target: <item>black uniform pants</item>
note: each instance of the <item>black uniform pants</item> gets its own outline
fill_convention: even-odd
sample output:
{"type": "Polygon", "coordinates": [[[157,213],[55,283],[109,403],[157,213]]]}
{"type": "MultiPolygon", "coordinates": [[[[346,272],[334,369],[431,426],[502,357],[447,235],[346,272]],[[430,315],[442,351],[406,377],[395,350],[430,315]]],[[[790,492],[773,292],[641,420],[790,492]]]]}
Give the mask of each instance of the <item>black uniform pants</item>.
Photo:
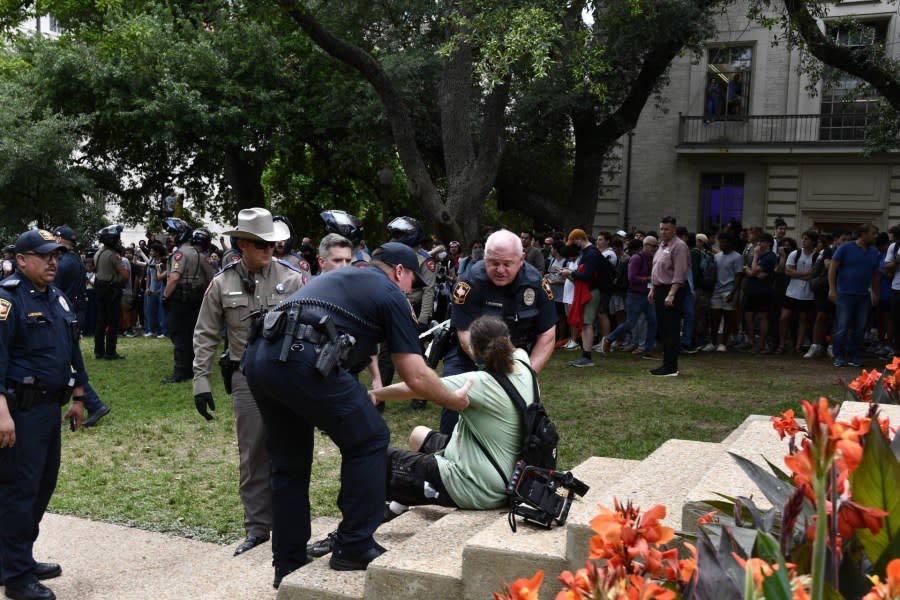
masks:
{"type": "Polygon", "coordinates": [[[97,285],[95,294],[96,298],[96,325],[94,339],[94,348],[95,356],[99,358],[115,356],[116,352],[116,345],[120,320],[121,300],[123,292],[122,288],[106,285],[97,285]]]}
{"type": "Polygon", "coordinates": [[[261,338],[248,347],[243,358],[244,372],[263,419],[272,466],[271,478],[273,529],[272,542],[274,567],[280,570],[296,569],[310,561],[305,550],[311,534],[309,492],[315,426],[325,432],[339,448],[342,456],[338,504],[343,516],[337,532],[334,553],[359,554],[375,546],[373,534],[382,521],[386,490],[387,449],[390,436],[388,428],[370,400],[366,389],[347,370],[336,368],[327,379],[314,368],[316,353],[313,344],[304,343],[300,349],[291,352],[286,363],[276,361],[281,349],[281,342],[270,343],[261,338]]]}
{"type": "Polygon", "coordinates": [[[46,403],[33,406],[29,411],[10,411],[17,431],[15,447],[0,449],[0,581],[11,587],[23,587],[37,581],[34,571],[33,545],[39,534],[39,525],[56,485],[60,465],[61,447],[61,415],[59,403],[46,403]]]}
{"type": "Polygon", "coordinates": [[[171,340],[173,344],[174,367],[172,377],[177,380],[193,379],[193,362],[194,358],[193,345],[193,332],[199,315],[202,298],[176,299],[179,294],[177,290],[173,297],[166,303],[167,323],[171,340]]]}

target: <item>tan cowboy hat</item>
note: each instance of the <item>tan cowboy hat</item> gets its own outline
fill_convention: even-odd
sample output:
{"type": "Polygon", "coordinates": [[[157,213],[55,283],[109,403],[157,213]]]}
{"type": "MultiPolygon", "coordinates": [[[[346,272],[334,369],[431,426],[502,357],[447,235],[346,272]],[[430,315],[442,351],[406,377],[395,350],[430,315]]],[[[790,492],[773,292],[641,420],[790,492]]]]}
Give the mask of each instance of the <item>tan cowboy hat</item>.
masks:
{"type": "Polygon", "coordinates": [[[271,213],[263,208],[256,207],[248,209],[244,209],[239,212],[237,227],[233,230],[224,232],[223,235],[244,239],[258,241],[274,242],[286,240],[290,235],[287,227],[277,227],[282,223],[275,223],[271,213]]]}

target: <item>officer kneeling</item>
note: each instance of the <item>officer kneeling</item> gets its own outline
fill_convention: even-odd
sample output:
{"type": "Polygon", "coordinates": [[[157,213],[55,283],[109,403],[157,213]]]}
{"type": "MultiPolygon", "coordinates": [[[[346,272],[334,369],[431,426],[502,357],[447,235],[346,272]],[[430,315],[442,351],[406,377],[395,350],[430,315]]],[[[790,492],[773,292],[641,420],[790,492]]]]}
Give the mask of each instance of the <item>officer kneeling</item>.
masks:
{"type": "Polygon", "coordinates": [[[0,282],[0,583],[4,584],[6,597],[21,600],[53,600],[56,595],[39,581],[59,576],[62,568],[57,564],[34,562],[33,548],[42,518],[56,485],[61,455],[61,406],[74,393],[72,405],[64,415],[73,430],[80,427],[84,412],[83,386],[87,379],[78,342],[79,336],[77,320],[64,294],[52,284],[56,274],[60,247],[52,234],[44,230],[33,229],[19,236],[14,247],[18,272],[0,282]]]}
{"type": "Polygon", "coordinates": [[[467,405],[466,387],[454,392],[444,387],[422,358],[416,323],[405,295],[415,284],[420,285],[416,252],[403,244],[388,242],[376,250],[368,267],[338,269],[314,279],[267,315],[261,331],[245,352],[242,366],[263,418],[272,463],[273,555],[276,588],[285,575],[309,562],[306,545],[310,537],[309,489],[315,426],[327,433],[342,452],[341,489],[338,501],[343,517],[336,534],[329,565],[335,570],[362,570],[385,550],[372,537],[382,520],[385,498],[385,476],[389,431],[355,374],[366,368],[380,341],[389,344],[397,371],[413,392],[444,406],[461,407],[467,405]]]}

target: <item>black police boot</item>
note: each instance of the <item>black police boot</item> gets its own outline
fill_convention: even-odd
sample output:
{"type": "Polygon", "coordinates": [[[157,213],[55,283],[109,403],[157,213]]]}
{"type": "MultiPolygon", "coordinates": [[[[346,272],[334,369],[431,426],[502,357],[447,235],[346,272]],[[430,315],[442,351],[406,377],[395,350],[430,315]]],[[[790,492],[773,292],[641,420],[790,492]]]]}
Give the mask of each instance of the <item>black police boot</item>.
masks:
{"type": "Polygon", "coordinates": [[[56,600],[56,595],[49,588],[38,582],[36,582],[20,587],[16,587],[6,586],[4,591],[7,598],[14,600],[56,600]]]}
{"type": "Polygon", "coordinates": [[[334,551],[329,561],[329,565],[333,570],[342,571],[347,571],[366,570],[368,564],[387,551],[386,549],[376,543],[374,546],[360,553],[351,554],[340,549],[334,551]]]}
{"type": "Polygon", "coordinates": [[[82,427],[89,428],[94,426],[98,423],[100,419],[107,415],[111,410],[107,405],[103,404],[100,408],[95,411],[83,422],[82,427]]]}
{"type": "Polygon", "coordinates": [[[337,530],[331,532],[324,538],[307,545],[306,551],[308,556],[314,558],[318,558],[323,556],[332,552],[334,546],[337,530]]]}

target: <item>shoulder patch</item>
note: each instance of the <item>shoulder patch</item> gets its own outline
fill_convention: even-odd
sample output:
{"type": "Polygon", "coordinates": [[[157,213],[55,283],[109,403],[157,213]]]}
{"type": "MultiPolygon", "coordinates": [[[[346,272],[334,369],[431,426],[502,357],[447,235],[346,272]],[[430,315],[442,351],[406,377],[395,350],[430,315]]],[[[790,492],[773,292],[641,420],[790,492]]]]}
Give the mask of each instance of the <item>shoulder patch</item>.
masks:
{"type": "Polygon", "coordinates": [[[436,269],[434,260],[432,258],[428,258],[425,262],[426,267],[432,272],[435,272],[435,268],[436,269]]]}
{"type": "Polygon", "coordinates": [[[311,271],[309,263],[305,260],[301,258],[298,262],[297,267],[302,270],[307,271],[311,271]]]}
{"type": "Polygon", "coordinates": [[[241,261],[241,254],[234,253],[231,257],[231,264],[235,264],[241,261]]]}
{"type": "Polygon", "coordinates": [[[8,300],[0,298],[0,321],[6,321],[9,315],[12,308],[12,303],[8,300]]]}
{"type": "Polygon", "coordinates": [[[182,252],[178,251],[176,251],[173,256],[173,260],[178,261],[179,261],[183,260],[184,256],[182,252]]]}
{"type": "Polygon", "coordinates": [[[471,291],[471,286],[466,282],[458,282],[454,287],[452,292],[453,300],[455,304],[461,305],[465,303],[468,295],[471,291]]]}
{"type": "Polygon", "coordinates": [[[554,300],[554,295],[552,289],[548,280],[545,277],[542,281],[541,286],[546,295],[549,300],[554,300]]]}

